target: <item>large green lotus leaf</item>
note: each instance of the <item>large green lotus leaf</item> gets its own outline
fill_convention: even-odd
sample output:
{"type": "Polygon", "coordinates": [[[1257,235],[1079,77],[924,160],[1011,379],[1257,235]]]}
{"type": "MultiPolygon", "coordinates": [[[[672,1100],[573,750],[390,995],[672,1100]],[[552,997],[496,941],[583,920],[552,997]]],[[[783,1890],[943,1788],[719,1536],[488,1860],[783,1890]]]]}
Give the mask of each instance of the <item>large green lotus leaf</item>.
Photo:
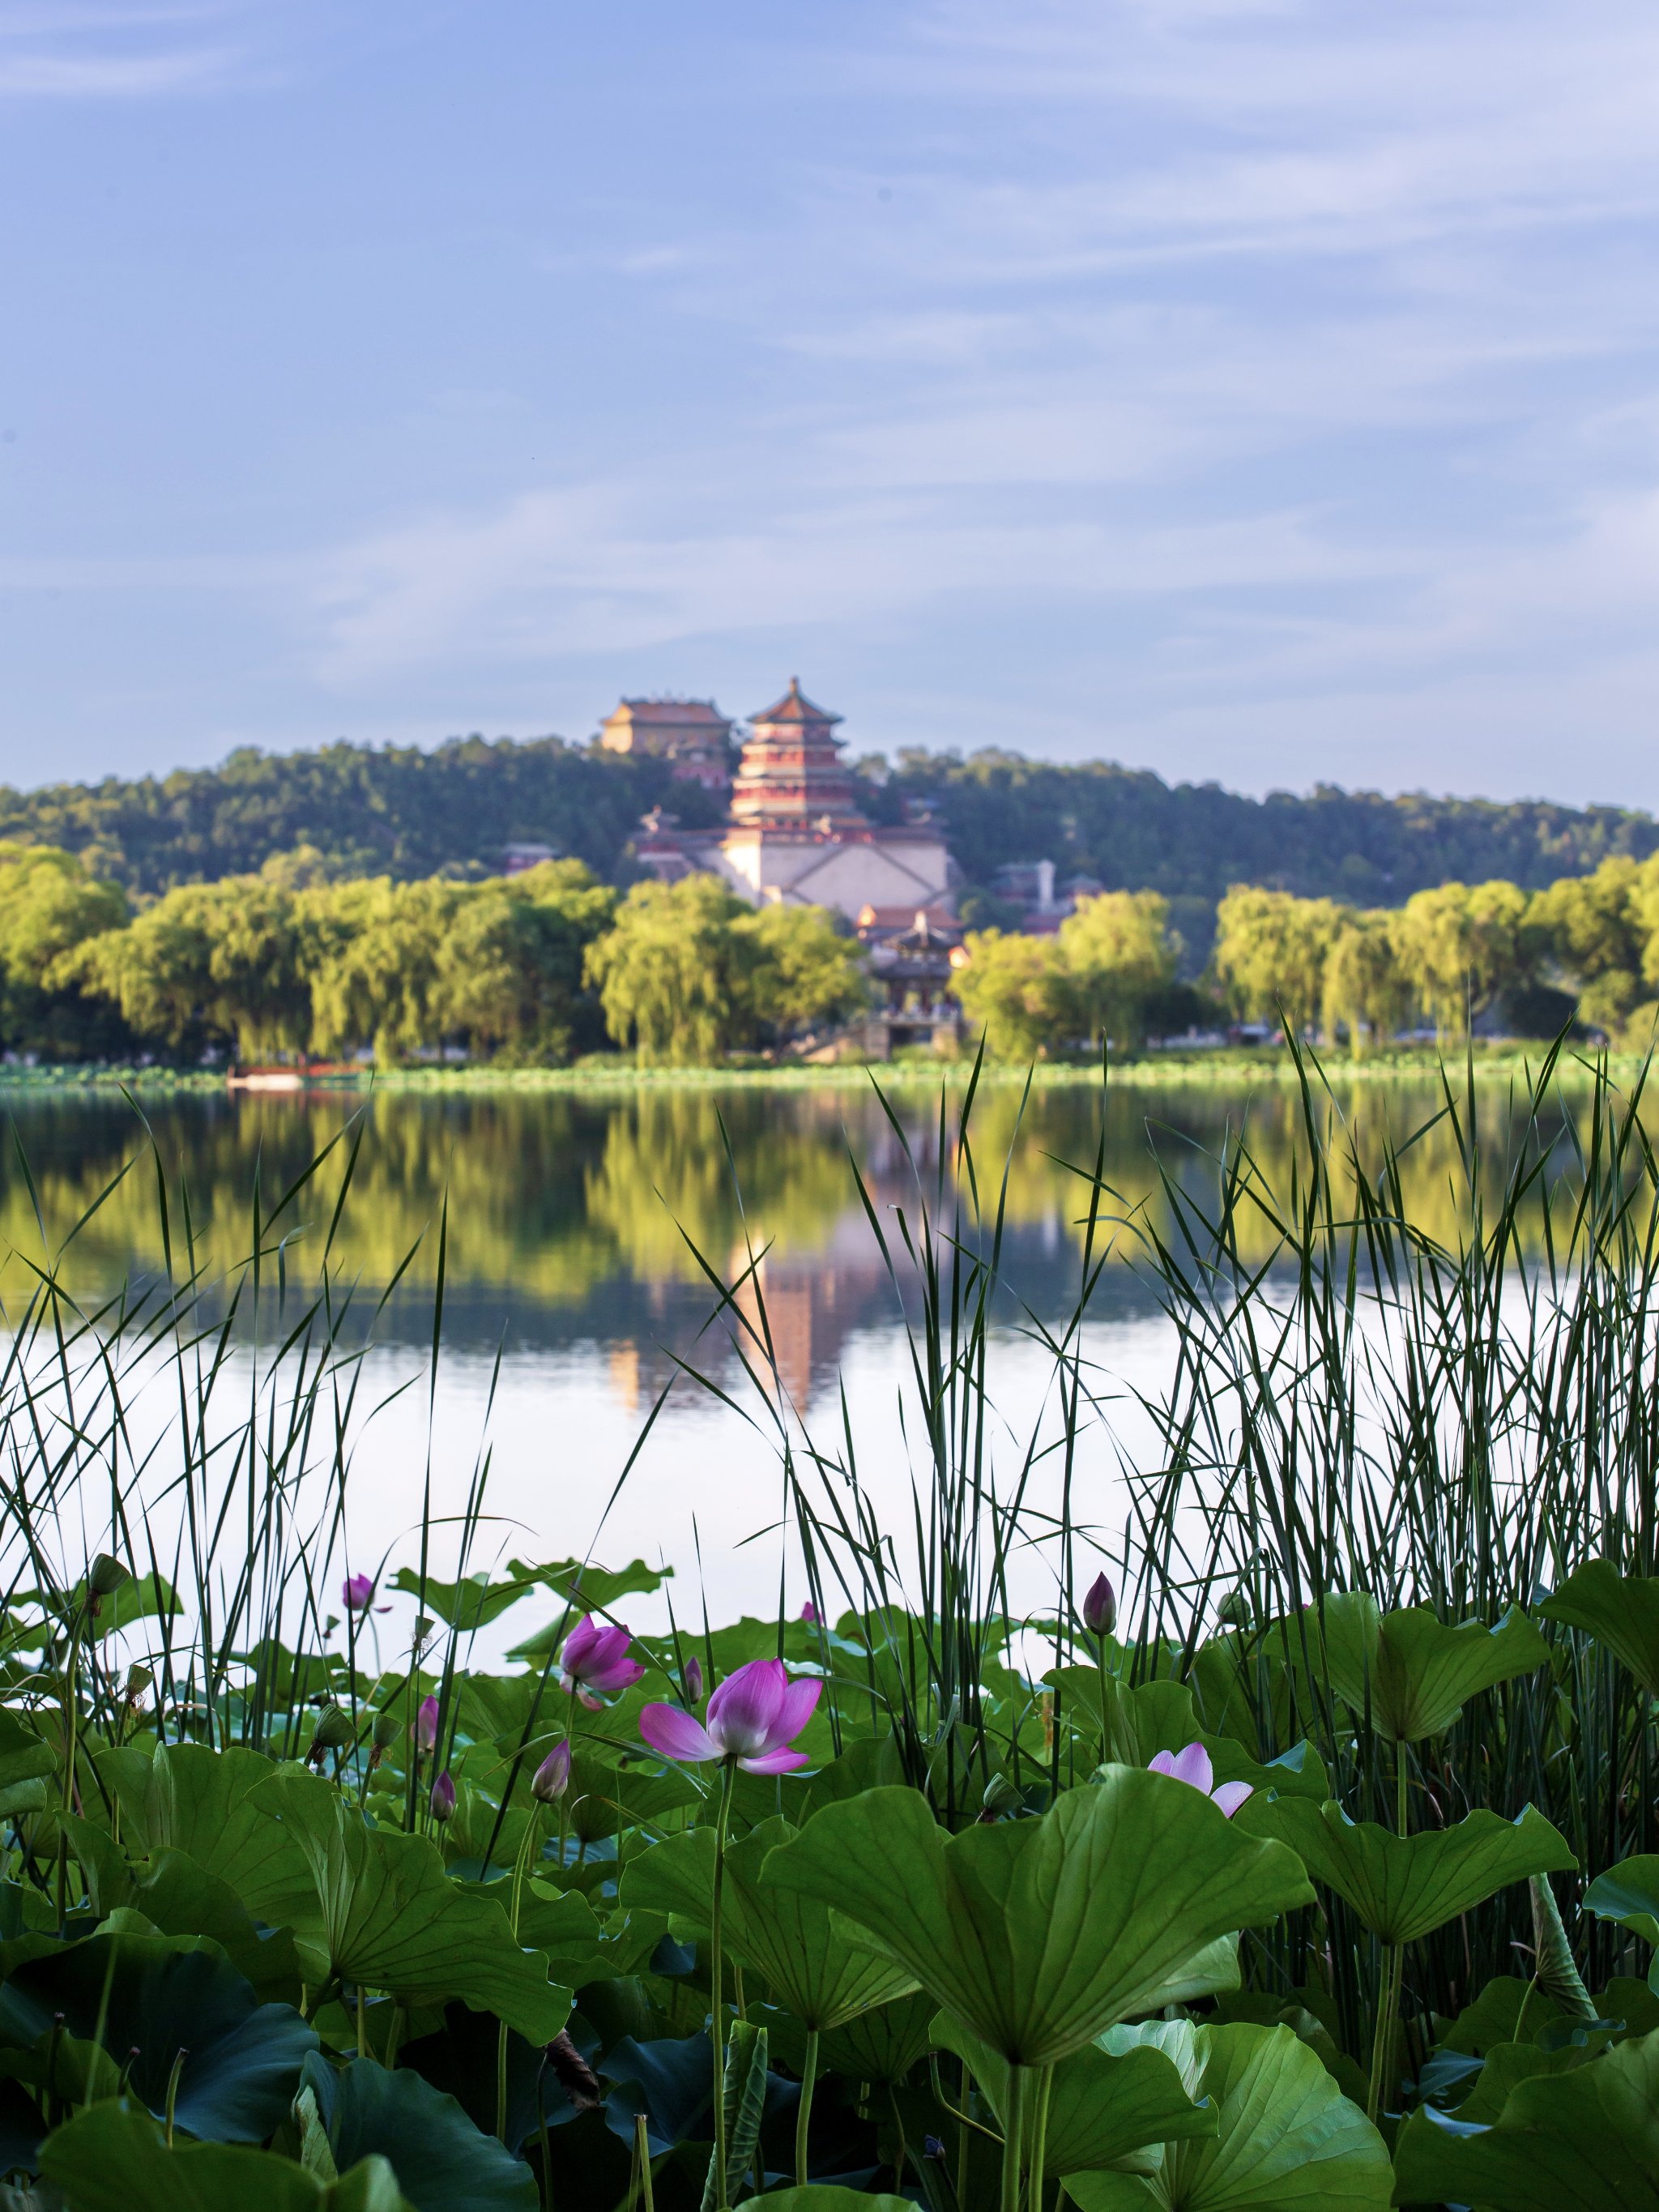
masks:
{"type": "MultiPolygon", "coordinates": [[[[819,2069],[855,2081],[888,2087],[900,2082],[933,2045],[932,2024],[937,2014],[936,2002],[924,1991],[917,1990],[884,2004],[872,2008],[821,2037],[818,2052],[819,2069]]],[[[768,2019],[774,2049],[793,2071],[800,2074],[805,2067],[806,2032],[788,2013],[778,2011],[768,2019]]]]}
{"type": "Polygon", "coordinates": [[[1310,1901],[1313,1893],[1291,1852],[1240,1832],[1200,1791],[1160,1774],[1115,1765],[1038,1819],[977,1826],[948,1840],[919,1792],[886,1787],[822,1809],[794,1839],[769,1854],[761,1881],[803,1892],[844,1915],[1008,2063],[1043,2064],[1077,2051],[1112,2022],[1171,2001],[1164,1992],[1189,1975],[1194,1954],[1226,1936],[1310,1901]]]}
{"type": "MultiPolygon", "coordinates": [[[[810,2029],[830,2030],[864,2011],[915,1990],[916,1976],[865,1948],[848,1942],[824,1903],[799,1890],[765,1886],[759,1877],[768,1855],[798,1832],[787,1821],[775,1816],[726,1850],[722,1920],[724,1939],[744,1962],[764,1978],[775,1999],[810,2029]]],[[[630,1907],[666,1912],[700,1935],[710,1930],[716,1853],[713,1830],[700,1827],[665,1840],[631,1861],[623,1879],[622,1900],[630,1907]]]]}
{"type": "Polygon", "coordinates": [[[1577,1860],[1561,1834],[1530,1805],[1511,1823],[1485,1809],[1471,1813],[1452,1827],[1399,1837],[1376,1823],[1356,1823],[1334,1802],[1317,1808],[1297,1799],[1248,1802],[1237,1818],[1253,1831],[1280,1838],[1299,1856],[1310,1875],[1338,1893],[1373,1933],[1389,1944],[1414,1942],[1515,1882],[1539,1873],[1574,1870],[1577,1860]]]}
{"type": "MultiPolygon", "coordinates": [[[[161,1575],[152,1572],[128,1577],[114,1593],[100,1599],[98,1611],[88,1622],[88,1632],[100,1638],[144,1619],[179,1615],[184,1609],[173,1589],[161,1575]]],[[[76,1588],[71,1603],[71,1616],[78,1613],[88,1592],[84,1580],[76,1588]]]]}
{"type": "Polygon", "coordinates": [[[336,2167],[348,2167],[366,2156],[379,2154],[392,2167],[398,2186],[416,2212],[538,2212],[541,2197],[530,2168],[494,2136],[483,2134],[456,2099],[441,2092],[411,2069],[388,2070],[372,2059],[356,2058],[337,2073],[319,2054],[307,2063],[303,2087],[312,2097],[336,2167]]]}
{"type": "Polygon", "coordinates": [[[292,1929],[262,1929],[228,1884],[197,1864],[186,1853],[167,1847],[134,1865],[129,1864],[107,1832],[71,1815],[64,1822],[86,1877],[93,1908],[102,1917],[119,1909],[132,1910],[164,1935],[208,1936],[222,1947],[235,1967],[262,1996],[294,2000],[303,1985],[316,1985],[326,1973],[326,1955],[320,1947],[296,1938],[292,1929]]]}
{"type": "Polygon", "coordinates": [[[1181,2020],[1112,2030],[1102,2040],[1111,2051],[1157,2048],[1176,2062],[1188,2090],[1212,2106],[1218,2124],[1212,2136],[1171,2142],[1156,2158],[1156,2170],[1146,2174],[1088,2172],[1066,2176],[1066,2190],[1084,2212],[1380,2212],[1392,2202],[1393,2172],[1384,2141],[1359,2109],[1342,2094],[1319,2059],[1288,2027],[1240,2024],[1209,2028],[1181,2020]]]}
{"type": "Polygon", "coordinates": [[[193,2136],[230,2143],[263,2140],[279,2124],[291,2100],[304,2059],[318,2039],[294,2007],[259,2003],[252,1989],[215,1947],[189,1939],[123,1933],[96,1936],[18,1966],[0,1990],[0,2037],[33,2044],[60,2019],[70,2035],[87,2040],[97,2037],[101,2019],[103,2048],[123,2061],[133,2051],[130,2077],[132,2091],[157,2113],[164,2110],[173,2063],[185,2052],[175,2100],[178,2122],[193,2136]]]}
{"type": "Polygon", "coordinates": [[[58,1763],[58,1755],[40,1735],[11,1711],[0,1707],[0,1818],[10,1818],[21,1812],[41,1809],[46,1802],[45,1778],[54,1773],[58,1763]]]}
{"type": "Polygon", "coordinates": [[[774,2212],[916,2212],[914,2199],[888,2194],[866,2192],[831,2185],[811,2185],[770,2191],[755,2201],[763,2203],[774,2212]]]}
{"type": "Polygon", "coordinates": [[[423,1609],[447,1626],[468,1635],[488,1625],[538,1586],[535,1577],[518,1577],[493,1584],[487,1572],[481,1571],[449,1583],[428,1577],[423,1583],[417,1571],[405,1567],[398,1570],[391,1578],[389,1587],[399,1592],[419,1595],[423,1609]]]}
{"type": "Polygon", "coordinates": [[[1625,2044],[1567,2074],[1522,2080],[1511,2091],[1498,2120],[1490,2128],[1468,2129],[1420,2108],[1408,2118],[1395,2144],[1396,2199],[1401,2204],[1475,2203],[1485,2212],[1659,2212],[1659,2032],[1625,2044]]]}
{"type": "Polygon", "coordinates": [[[68,2212],[412,2212],[386,2161],[372,2158],[331,2183],[270,2152],[210,2144],[165,2147],[159,2128],[148,2113],[113,2100],[88,2107],[48,2138],[40,2153],[42,2173],[62,2192],[68,2212]]]}
{"type": "Polygon", "coordinates": [[[515,1581],[540,1584],[565,1600],[570,1610],[559,1615],[526,1641],[513,1648],[507,1655],[513,1660],[545,1661],[558,1647],[576,1616],[584,1612],[606,1612],[624,1595],[653,1593],[672,1574],[672,1568],[653,1568],[639,1559],[618,1571],[608,1571],[594,1564],[573,1559],[532,1566],[515,1559],[508,1563],[515,1581]]]}
{"type": "Polygon", "coordinates": [[[1517,1609],[1508,1610],[1493,1627],[1474,1620],[1449,1627],[1428,1607],[1407,1608],[1379,1618],[1374,1601],[1358,1592],[1323,1600],[1323,1657],[1331,1684],[1354,1711],[1370,1711],[1377,1730],[1390,1741],[1413,1741],[1444,1732],[1473,1695],[1547,1662],[1550,1649],[1534,1626],[1517,1609]]]}
{"type": "Polygon", "coordinates": [[[369,1829],[342,1796],[319,1778],[285,1771],[266,1778],[255,1791],[260,1807],[274,1815],[306,1857],[323,1917],[324,1936],[332,1968],[346,1979],[416,2002],[428,1996],[461,1999],[477,2009],[490,2011],[531,2041],[545,2045],[562,2028],[569,2010],[570,1991],[551,1982],[547,1959],[515,1942],[503,1905],[490,1897],[466,1893],[447,1877],[437,1849],[423,1837],[369,1829]]]}
{"type": "MultiPolygon", "coordinates": [[[[1651,1945],[1659,1947],[1659,1856],[1643,1855],[1622,1862],[1591,1881],[1584,1895],[1583,1909],[1595,1916],[1621,1924],[1651,1945]]],[[[1649,1985],[1659,1992],[1659,1949],[1656,1949],[1649,1965],[1649,1985]]]]}
{"type": "MultiPolygon", "coordinates": [[[[1050,2074],[1044,2144],[1044,2174],[1054,2176],[1115,2166],[1157,2143],[1216,2133],[1216,2111],[1189,2098],[1178,2069],[1163,2052],[1146,2045],[1113,2054],[1092,2044],[1055,2063],[1050,2074]]],[[[1009,2069],[995,2052],[946,2014],[933,2021],[934,2039],[965,2060],[979,2088],[988,2096],[1000,2125],[1006,2128],[1009,2069]]],[[[1028,2171],[1035,2154],[1037,2117],[1035,2099],[1026,2100],[1021,2148],[1028,2171]]]]}
{"type": "Polygon", "coordinates": [[[161,1746],[151,1759],[135,1750],[105,1753],[98,1764],[117,1793],[125,1820],[150,1852],[175,1848],[232,1890],[254,1917],[273,1927],[291,1927],[303,1938],[319,1942],[322,1929],[308,1861],[280,1821],[252,1795],[263,1783],[285,1771],[261,1754],[240,1747],[216,1752],[201,1744],[161,1746]]]}
{"type": "Polygon", "coordinates": [[[1650,1695],[1659,1694],[1659,1578],[1621,1577],[1607,1559],[1589,1560],[1571,1573],[1540,1609],[1547,1617],[1586,1632],[1607,1647],[1650,1695]]]}

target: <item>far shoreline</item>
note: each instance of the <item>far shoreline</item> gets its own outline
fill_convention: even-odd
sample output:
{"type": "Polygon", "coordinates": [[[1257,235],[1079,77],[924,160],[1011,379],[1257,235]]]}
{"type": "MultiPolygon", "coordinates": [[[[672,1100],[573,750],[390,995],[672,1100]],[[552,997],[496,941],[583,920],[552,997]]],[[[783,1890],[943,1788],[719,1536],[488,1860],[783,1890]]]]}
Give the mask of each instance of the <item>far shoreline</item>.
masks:
{"type": "MultiPolygon", "coordinates": [[[[964,1089],[974,1070],[971,1058],[907,1058],[885,1061],[678,1067],[639,1065],[619,1054],[614,1066],[588,1062],[568,1067],[413,1066],[326,1076],[289,1091],[228,1091],[226,1068],[68,1063],[0,1068],[0,1092],[45,1096],[120,1091],[314,1101],[324,1097],[367,1097],[380,1091],[414,1096],[498,1092],[611,1093],[672,1089],[820,1090],[856,1087],[964,1089]]],[[[1494,1040],[1439,1048],[1431,1045],[1395,1047],[1358,1060],[1305,1047],[1303,1065],[1285,1048],[1251,1046],[1136,1054],[1108,1061],[1108,1082],[1132,1089],[1296,1085],[1304,1073],[1335,1088],[1356,1083],[1438,1080],[1443,1072],[1455,1085],[1471,1060],[1479,1075],[1532,1081],[1552,1048],[1546,1041],[1494,1040]]],[[[980,1085],[1079,1088],[1101,1083],[1098,1061],[986,1061],[979,1070],[980,1085]]],[[[1603,1064],[1614,1076],[1635,1075],[1647,1057],[1632,1050],[1606,1051],[1573,1045],[1561,1054],[1557,1078],[1589,1079],[1594,1066],[1603,1064]]]]}

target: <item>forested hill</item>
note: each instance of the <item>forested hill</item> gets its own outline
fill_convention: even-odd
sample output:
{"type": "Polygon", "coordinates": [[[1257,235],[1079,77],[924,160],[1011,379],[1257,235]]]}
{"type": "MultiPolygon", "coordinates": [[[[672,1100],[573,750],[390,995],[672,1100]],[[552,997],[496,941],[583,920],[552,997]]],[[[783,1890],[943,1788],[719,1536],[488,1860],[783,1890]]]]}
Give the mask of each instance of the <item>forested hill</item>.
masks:
{"type": "MultiPolygon", "coordinates": [[[[1504,878],[1531,889],[1592,867],[1613,853],[1644,858],[1659,848],[1659,822],[1625,810],[1351,793],[1330,787],[1255,800],[1208,785],[1168,785],[1155,775],[1099,763],[1063,766],[988,750],[968,757],[905,753],[884,783],[866,781],[866,805],[878,818],[897,819],[903,798],[932,798],[969,883],[987,885],[1001,864],[1052,858],[1060,878],[1085,872],[1112,888],[1154,888],[1171,896],[1188,929],[1237,881],[1386,905],[1437,882],[1504,878]]],[[[627,879],[638,816],[661,800],[692,825],[715,818],[715,805],[695,786],[670,783],[662,763],[611,756],[554,739],[487,741],[475,736],[426,750],[336,745],[288,756],[239,750],[217,769],[0,793],[0,837],[60,846],[83,854],[92,871],[141,894],[259,868],[273,855],[314,847],[332,874],[476,875],[495,872],[507,842],[544,842],[613,880],[627,879]]]]}
{"type": "Polygon", "coordinates": [[[1644,859],[1659,848],[1659,820],[1633,811],[1348,792],[1326,785],[1304,796],[1277,792],[1258,801],[1211,783],[1169,785],[1154,774],[1099,762],[1063,766],[988,750],[968,757],[902,755],[891,786],[910,796],[933,793],[948,823],[951,846],[970,881],[986,881],[1004,860],[1054,859],[1060,878],[1085,872],[1113,889],[1158,889],[1172,897],[1216,902],[1231,884],[1246,883],[1370,905],[1400,904],[1414,891],[1447,881],[1506,878],[1530,890],[1589,869],[1615,853],[1644,859]]]}
{"type": "Polygon", "coordinates": [[[552,738],[519,742],[470,737],[434,748],[368,748],[343,743],[286,756],[239,750],[218,768],[88,785],[59,784],[22,792],[0,786],[0,837],[54,845],[82,854],[93,872],[141,894],[260,869],[272,855],[315,848],[333,875],[470,876],[497,873],[508,842],[544,842],[611,879],[628,873],[627,854],[642,811],[662,801],[694,825],[718,818],[719,806],[696,786],[671,783],[665,764],[592,751],[552,738]]]}

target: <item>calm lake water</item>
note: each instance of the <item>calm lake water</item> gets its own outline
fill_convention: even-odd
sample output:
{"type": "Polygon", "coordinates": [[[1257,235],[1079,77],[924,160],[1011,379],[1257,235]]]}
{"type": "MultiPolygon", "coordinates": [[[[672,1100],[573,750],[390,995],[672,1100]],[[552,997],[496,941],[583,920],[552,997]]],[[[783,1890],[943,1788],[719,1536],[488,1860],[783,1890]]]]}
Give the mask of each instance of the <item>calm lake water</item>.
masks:
{"type": "MultiPolygon", "coordinates": [[[[365,1317],[381,1300],[354,1412],[349,1540],[354,1566],[405,1557],[430,1455],[438,1509],[457,1514],[487,1440],[489,1535],[472,1562],[586,1553],[612,1562],[641,1553],[701,1573],[716,1617],[775,1601],[781,1486],[775,1424],[720,1322],[708,1270],[732,1280],[754,1253],[792,1423],[845,1450],[842,1396],[861,1477],[886,1516],[906,1517],[915,1455],[900,1410],[908,1374],[902,1310],[857,1186],[854,1164],[891,1243],[939,1170],[938,1090],[851,1088],[791,1089],[696,1085],[581,1091],[403,1091],[258,1098],[190,1093],[143,1102],[171,1189],[175,1264],[187,1214],[207,1273],[233,1272],[246,1249],[256,1180],[267,1211],[331,1139],[343,1141],[267,1232],[267,1280],[286,1279],[284,1314],[267,1299],[259,1333],[275,1342],[332,1234],[332,1261],[365,1317]],[[443,1351],[431,1382],[434,1287],[446,1200],[443,1351]],[[659,1393],[673,1387],[608,1519],[605,1510],[659,1393]],[[347,1145],[361,1136],[351,1188],[336,1219],[347,1145]],[[691,1367],[738,1402],[727,1405],[684,1370],[691,1367]]],[[[1216,1153],[1241,1126],[1272,1178],[1289,1181],[1301,1108],[1290,1085],[1046,1088],[988,1087],[974,1110],[972,1160],[984,1205],[1006,1175],[1003,1279],[993,1380],[1003,1468],[1016,1468],[1043,1418],[1053,1370],[1032,1329],[1069,1314],[1077,1296],[1091,1170],[1102,1151],[1115,1220],[1162,1221],[1159,1166],[1197,1192],[1214,1186],[1216,1153]]],[[[163,1248],[148,1135],[118,1094],[16,1092],[5,1100],[17,1134],[0,1164],[0,1284],[15,1312],[43,1251],[37,1204],[52,1247],[115,1184],[76,1234],[64,1269],[85,1298],[161,1268],[163,1248]]],[[[1080,1508],[1109,1540],[1121,1526],[1121,1462],[1149,1447],[1133,1393],[1161,1387],[1174,1338],[1121,1224],[1093,1302],[1088,1349],[1103,1408],[1079,1472],[1080,1508]]],[[[1431,1085],[1395,1082],[1354,1085],[1340,1103],[1364,1130],[1406,1133],[1435,1112],[1431,1085]]],[[[1420,1221],[1452,1229],[1451,1146],[1443,1128],[1408,1155],[1408,1206],[1420,1221]]],[[[176,1403],[158,1382],[144,1414],[162,1468],[176,1403]]],[[[946,1172],[957,1176],[955,1090],[947,1095],[946,1172]]]]}

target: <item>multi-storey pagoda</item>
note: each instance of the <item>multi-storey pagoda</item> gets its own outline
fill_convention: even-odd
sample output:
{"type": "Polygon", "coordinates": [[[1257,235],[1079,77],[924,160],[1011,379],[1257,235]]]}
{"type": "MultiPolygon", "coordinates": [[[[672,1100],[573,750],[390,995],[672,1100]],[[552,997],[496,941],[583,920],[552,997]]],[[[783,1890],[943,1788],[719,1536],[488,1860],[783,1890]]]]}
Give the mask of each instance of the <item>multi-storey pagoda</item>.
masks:
{"type": "Polygon", "coordinates": [[[651,819],[637,849],[641,860],[668,880],[701,868],[718,872],[754,903],[823,904],[856,920],[866,908],[919,911],[946,896],[952,879],[951,862],[939,831],[925,819],[891,827],[872,825],[856,804],[854,782],[845,765],[836,729],[842,718],[812,704],[793,678],[786,695],[751,720],[733,786],[728,825],[720,831],[683,832],[660,815],[651,819]]]}

